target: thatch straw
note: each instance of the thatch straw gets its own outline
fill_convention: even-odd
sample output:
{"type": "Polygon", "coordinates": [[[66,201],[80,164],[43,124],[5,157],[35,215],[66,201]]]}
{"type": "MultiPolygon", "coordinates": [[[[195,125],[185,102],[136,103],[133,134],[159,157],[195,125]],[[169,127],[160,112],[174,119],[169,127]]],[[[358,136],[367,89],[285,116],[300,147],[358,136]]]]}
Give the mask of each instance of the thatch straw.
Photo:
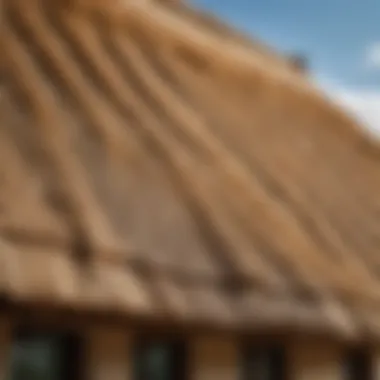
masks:
{"type": "Polygon", "coordinates": [[[352,120],[323,97],[303,77],[278,60],[244,45],[196,28],[194,22],[155,2],[121,3],[87,1],[82,4],[36,0],[2,0],[1,23],[2,69],[5,73],[0,100],[0,145],[1,201],[0,232],[3,237],[0,253],[1,290],[18,303],[34,298],[76,307],[106,310],[154,318],[164,316],[186,323],[209,323],[227,328],[256,329],[263,326],[314,332],[325,331],[351,336],[374,330],[380,291],[377,269],[379,189],[378,148],[352,120]]]}

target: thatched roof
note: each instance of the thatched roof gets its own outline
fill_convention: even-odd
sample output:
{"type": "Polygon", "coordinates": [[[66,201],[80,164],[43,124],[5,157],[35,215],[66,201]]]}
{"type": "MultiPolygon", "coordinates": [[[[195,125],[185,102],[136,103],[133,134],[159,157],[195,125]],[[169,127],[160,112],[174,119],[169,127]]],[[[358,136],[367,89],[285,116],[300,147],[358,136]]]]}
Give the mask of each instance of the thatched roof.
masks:
{"type": "Polygon", "coordinates": [[[0,154],[1,202],[0,287],[5,297],[14,302],[50,302],[71,307],[120,313],[124,315],[240,329],[275,328],[353,336],[375,336],[379,331],[378,320],[379,285],[378,272],[380,181],[376,143],[371,143],[350,118],[331,104],[282,59],[228,39],[163,4],[147,1],[1,0],[1,69],[0,154]]]}

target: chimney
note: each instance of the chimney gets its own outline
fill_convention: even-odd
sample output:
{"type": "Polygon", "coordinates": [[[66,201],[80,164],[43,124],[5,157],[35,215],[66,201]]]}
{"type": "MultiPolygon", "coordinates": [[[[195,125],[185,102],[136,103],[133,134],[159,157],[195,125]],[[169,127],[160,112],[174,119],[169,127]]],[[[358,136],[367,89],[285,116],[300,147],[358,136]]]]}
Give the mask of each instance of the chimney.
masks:
{"type": "Polygon", "coordinates": [[[309,64],[308,66],[308,61],[306,57],[300,54],[291,54],[288,59],[292,67],[298,72],[306,74],[308,72],[309,64]]]}

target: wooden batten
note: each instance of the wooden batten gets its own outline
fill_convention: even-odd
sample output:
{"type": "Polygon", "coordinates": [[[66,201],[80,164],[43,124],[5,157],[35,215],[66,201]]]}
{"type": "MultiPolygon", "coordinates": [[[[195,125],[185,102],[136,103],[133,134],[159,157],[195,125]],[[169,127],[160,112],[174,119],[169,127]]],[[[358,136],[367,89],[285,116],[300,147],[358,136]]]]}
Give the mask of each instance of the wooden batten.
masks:
{"type": "Polygon", "coordinates": [[[130,340],[125,330],[126,329],[108,328],[101,327],[90,329],[87,333],[86,346],[87,359],[86,368],[88,380],[129,380],[132,378],[131,371],[131,363],[132,357],[130,347],[130,340]]]}
{"type": "Polygon", "coordinates": [[[289,347],[289,355],[288,359],[289,367],[289,378],[292,380],[343,380],[342,357],[342,351],[336,346],[328,343],[316,342],[299,342],[289,347]]]}
{"type": "Polygon", "coordinates": [[[238,346],[234,340],[226,338],[203,337],[194,339],[191,343],[191,350],[190,365],[191,373],[190,380],[211,380],[215,379],[222,380],[238,380],[239,376],[239,350],[238,346]]]}
{"type": "Polygon", "coordinates": [[[7,371],[9,362],[11,337],[11,328],[9,320],[4,318],[0,317],[0,380],[5,380],[7,376],[7,371]]]}

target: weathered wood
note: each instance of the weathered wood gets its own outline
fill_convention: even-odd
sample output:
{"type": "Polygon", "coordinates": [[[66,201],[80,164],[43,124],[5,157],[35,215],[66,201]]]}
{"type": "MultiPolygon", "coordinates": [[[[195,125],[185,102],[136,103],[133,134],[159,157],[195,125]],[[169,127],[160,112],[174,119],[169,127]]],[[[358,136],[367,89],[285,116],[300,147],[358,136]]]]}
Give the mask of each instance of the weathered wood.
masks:
{"type": "Polygon", "coordinates": [[[290,372],[289,377],[292,380],[343,380],[342,353],[339,348],[326,342],[325,343],[319,342],[299,342],[290,347],[289,353],[289,368],[290,372]]]}
{"type": "Polygon", "coordinates": [[[372,369],[373,367],[373,379],[376,380],[380,380],[380,350],[378,347],[373,350],[372,369]]]}
{"type": "Polygon", "coordinates": [[[127,380],[131,379],[131,362],[130,347],[128,335],[125,329],[120,329],[104,328],[93,328],[87,332],[87,361],[86,365],[87,371],[87,380],[127,380]]]}
{"type": "Polygon", "coordinates": [[[11,344],[11,326],[9,319],[0,316],[0,380],[5,380],[7,374],[8,366],[11,344]]]}
{"type": "Polygon", "coordinates": [[[221,380],[237,380],[239,369],[238,346],[235,341],[228,339],[209,337],[196,338],[191,344],[190,361],[191,380],[212,380],[216,379],[221,380]]]}

